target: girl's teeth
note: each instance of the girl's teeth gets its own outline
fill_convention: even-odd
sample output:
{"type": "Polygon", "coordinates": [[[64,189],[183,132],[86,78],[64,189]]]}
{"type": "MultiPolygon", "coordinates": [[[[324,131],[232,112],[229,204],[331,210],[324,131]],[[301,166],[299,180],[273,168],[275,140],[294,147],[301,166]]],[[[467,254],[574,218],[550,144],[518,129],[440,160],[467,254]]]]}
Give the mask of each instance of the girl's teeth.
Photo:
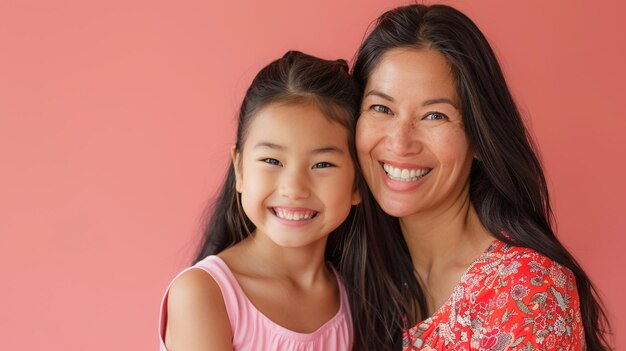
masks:
{"type": "Polygon", "coordinates": [[[296,221],[305,220],[311,219],[315,214],[315,212],[313,211],[290,211],[285,209],[275,208],[274,211],[279,218],[296,221]]]}
{"type": "Polygon", "coordinates": [[[392,179],[397,180],[408,182],[411,181],[415,181],[419,179],[425,175],[430,172],[430,169],[405,169],[397,168],[387,164],[383,164],[383,167],[388,176],[392,179]]]}

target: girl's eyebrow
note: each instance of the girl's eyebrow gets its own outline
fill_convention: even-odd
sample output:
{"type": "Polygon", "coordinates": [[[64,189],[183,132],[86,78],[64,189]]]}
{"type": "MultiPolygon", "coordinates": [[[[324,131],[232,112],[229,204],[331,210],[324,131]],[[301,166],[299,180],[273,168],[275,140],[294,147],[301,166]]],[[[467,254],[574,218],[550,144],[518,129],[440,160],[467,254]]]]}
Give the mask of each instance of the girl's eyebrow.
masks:
{"type": "Polygon", "coordinates": [[[274,143],[261,141],[256,144],[255,144],[254,148],[266,148],[280,150],[284,150],[284,147],[280,145],[274,143]]]}
{"type": "MultiPolygon", "coordinates": [[[[336,146],[331,145],[313,149],[310,153],[313,154],[336,153],[339,154],[344,154],[344,150],[336,146]]],[[[284,146],[269,142],[261,141],[254,145],[254,148],[267,148],[282,151],[286,149],[284,146]]]]}
{"type": "Polygon", "coordinates": [[[310,153],[315,154],[334,153],[340,154],[344,154],[344,150],[341,149],[335,146],[326,146],[328,147],[317,148],[311,151],[313,152],[310,153]]]}

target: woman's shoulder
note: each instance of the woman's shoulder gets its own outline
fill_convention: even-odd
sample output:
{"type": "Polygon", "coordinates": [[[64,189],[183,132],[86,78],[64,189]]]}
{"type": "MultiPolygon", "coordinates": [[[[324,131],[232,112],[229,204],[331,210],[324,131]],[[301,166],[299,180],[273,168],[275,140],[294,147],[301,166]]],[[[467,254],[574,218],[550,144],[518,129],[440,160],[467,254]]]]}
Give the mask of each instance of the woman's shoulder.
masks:
{"type": "Polygon", "coordinates": [[[570,270],[532,249],[509,245],[499,240],[494,240],[490,246],[468,270],[449,301],[448,308],[442,309],[445,313],[435,315],[405,332],[404,339],[405,345],[465,345],[467,349],[509,350],[564,349],[579,349],[584,343],[584,330],[582,326],[579,300],[574,277],[570,270]]]}
{"type": "Polygon", "coordinates": [[[498,241],[492,251],[491,266],[486,266],[492,279],[479,298],[490,306],[489,311],[482,319],[484,328],[492,331],[484,335],[488,338],[489,333],[507,335],[510,345],[515,349],[526,347],[533,349],[540,346],[580,345],[584,337],[581,322],[580,304],[574,274],[566,267],[533,249],[509,245],[498,241]]]}
{"type": "Polygon", "coordinates": [[[486,253],[487,258],[483,269],[497,275],[500,280],[500,284],[509,284],[513,283],[525,285],[536,290],[541,287],[553,287],[560,290],[575,291],[576,289],[574,276],[571,270],[552,259],[542,254],[531,248],[522,247],[510,245],[500,241],[496,241],[486,253]]]}

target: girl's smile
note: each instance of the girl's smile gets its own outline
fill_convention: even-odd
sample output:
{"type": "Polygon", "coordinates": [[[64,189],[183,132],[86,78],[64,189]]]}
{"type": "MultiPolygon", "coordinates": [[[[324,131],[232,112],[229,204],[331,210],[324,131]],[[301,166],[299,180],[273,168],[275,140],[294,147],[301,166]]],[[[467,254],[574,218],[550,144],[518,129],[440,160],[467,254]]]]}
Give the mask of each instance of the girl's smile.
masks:
{"type": "Polygon", "coordinates": [[[318,212],[313,210],[301,208],[272,207],[270,210],[276,217],[279,222],[285,225],[293,227],[299,227],[306,226],[314,220],[318,214],[318,212]]]}
{"type": "Polygon", "coordinates": [[[314,103],[307,101],[287,104],[270,104],[257,113],[249,128],[242,151],[234,154],[238,190],[241,194],[242,208],[256,227],[256,235],[266,236],[279,246],[289,247],[324,246],[328,234],[339,226],[347,216],[352,206],[360,201],[360,197],[354,186],[355,171],[348,147],[347,129],[341,125],[330,121],[314,103]]]}
{"type": "Polygon", "coordinates": [[[273,207],[272,210],[276,216],[282,219],[292,221],[296,221],[307,220],[311,219],[317,215],[317,211],[307,209],[303,209],[299,208],[295,209],[280,207],[273,207]]]}

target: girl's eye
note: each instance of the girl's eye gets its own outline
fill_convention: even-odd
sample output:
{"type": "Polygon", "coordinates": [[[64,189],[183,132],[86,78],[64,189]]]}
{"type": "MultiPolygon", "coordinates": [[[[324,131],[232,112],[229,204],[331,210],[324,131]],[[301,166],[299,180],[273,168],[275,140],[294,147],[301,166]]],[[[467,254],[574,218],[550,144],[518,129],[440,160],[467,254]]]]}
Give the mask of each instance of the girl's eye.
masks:
{"type": "Polygon", "coordinates": [[[429,120],[438,120],[447,119],[447,116],[444,114],[437,112],[432,112],[425,115],[424,119],[429,120]]]}
{"type": "Polygon", "coordinates": [[[261,161],[272,165],[278,166],[281,166],[281,162],[275,159],[271,158],[266,158],[261,161]]]}
{"type": "Polygon", "coordinates": [[[328,162],[320,162],[313,165],[313,167],[311,168],[315,169],[320,168],[324,168],[333,167],[334,165],[328,162]]]}
{"type": "Polygon", "coordinates": [[[372,105],[370,108],[376,112],[387,114],[391,114],[391,110],[387,107],[383,105],[372,105]]]}

